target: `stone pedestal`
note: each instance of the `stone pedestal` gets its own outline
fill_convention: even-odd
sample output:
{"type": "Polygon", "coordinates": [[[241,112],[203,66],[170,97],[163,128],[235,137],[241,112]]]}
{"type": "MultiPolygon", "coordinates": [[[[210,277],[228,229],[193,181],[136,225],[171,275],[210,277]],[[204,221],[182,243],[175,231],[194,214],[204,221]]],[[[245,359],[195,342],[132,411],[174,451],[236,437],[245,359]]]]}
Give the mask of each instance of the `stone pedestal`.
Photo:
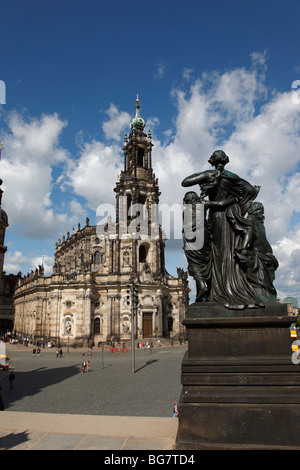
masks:
{"type": "MultiPolygon", "coordinates": [[[[206,449],[300,449],[300,365],[293,365],[291,344],[290,325],[295,322],[295,317],[290,317],[282,310],[282,316],[257,314],[252,316],[245,316],[245,312],[228,312],[225,318],[215,305],[193,304],[188,309],[187,317],[183,322],[187,329],[188,339],[188,350],[182,362],[182,391],[179,404],[179,425],[176,446],[177,450],[206,449]]],[[[271,308],[267,313],[273,313],[271,308]]]]}

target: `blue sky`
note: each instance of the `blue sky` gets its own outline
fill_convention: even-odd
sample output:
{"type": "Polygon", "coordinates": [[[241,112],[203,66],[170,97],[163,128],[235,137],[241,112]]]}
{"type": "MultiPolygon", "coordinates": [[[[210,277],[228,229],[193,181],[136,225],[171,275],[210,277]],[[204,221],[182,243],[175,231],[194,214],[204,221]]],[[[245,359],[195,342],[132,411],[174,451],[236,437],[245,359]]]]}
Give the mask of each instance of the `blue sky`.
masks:
{"type": "MultiPolygon", "coordinates": [[[[98,204],[114,201],[113,188],[118,170],[122,165],[122,147],[124,135],[135,112],[135,97],[139,93],[142,116],[153,133],[153,165],[162,193],[161,200],[166,203],[181,202],[183,193],[179,182],[191,172],[209,168],[207,160],[215,148],[223,148],[230,157],[230,169],[254,184],[262,185],[261,200],[265,205],[267,233],[280,264],[275,283],[279,296],[292,295],[300,297],[299,188],[300,98],[292,86],[293,81],[300,80],[299,27],[299,1],[216,1],[212,2],[172,1],[132,2],[83,0],[0,1],[0,79],[6,84],[6,104],[0,105],[0,140],[4,145],[0,170],[4,188],[3,206],[8,212],[10,226],[6,234],[7,253],[5,267],[7,272],[28,272],[43,260],[49,275],[51,271],[56,240],[79,223],[84,226],[86,215],[95,224],[98,204]]],[[[185,266],[180,239],[167,242],[167,265],[170,272],[176,275],[176,266],[185,266]]]]}

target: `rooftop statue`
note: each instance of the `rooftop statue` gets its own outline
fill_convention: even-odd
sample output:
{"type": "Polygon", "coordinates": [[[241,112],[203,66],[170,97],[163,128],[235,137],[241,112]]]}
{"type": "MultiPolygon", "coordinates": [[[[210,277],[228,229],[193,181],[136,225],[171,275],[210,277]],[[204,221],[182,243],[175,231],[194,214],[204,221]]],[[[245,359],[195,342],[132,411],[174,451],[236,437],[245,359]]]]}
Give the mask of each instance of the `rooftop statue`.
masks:
{"type": "MultiPolygon", "coordinates": [[[[193,174],[184,179],[182,183],[183,188],[198,185],[202,193],[198,196],[195,192],[188,192],[184,198],[184,206],[191,204],[196,208],[200,204],[204,204],[204,242],[202,248],[191,248],[189,238],[185,232],[184,248],[188,263],[189,273],[196,280],[197,292],[196,302],[207,301],[224,305],[227,309],[238,310],[263,308],[265,295],[276,298],[276,291],[273,286],[274,273],[279,265],[267,240],[263,223],[263,204],[254,202],[260,190],[260,186],[253,186],[237,175],[225,169],[225,166],[230,160],[223,150],[216,150],[208,161],[215,168],[209,170],[193,174]]],[[[197,222],[193,228],[197,231],[197,222]]]]}

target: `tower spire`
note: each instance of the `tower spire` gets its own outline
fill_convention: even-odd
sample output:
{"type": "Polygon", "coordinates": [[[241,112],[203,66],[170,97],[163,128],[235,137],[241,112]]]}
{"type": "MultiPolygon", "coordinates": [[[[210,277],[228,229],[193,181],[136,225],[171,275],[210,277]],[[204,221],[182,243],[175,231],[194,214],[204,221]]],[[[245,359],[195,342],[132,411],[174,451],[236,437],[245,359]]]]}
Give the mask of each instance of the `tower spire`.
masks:
{"type": "Polygon", "coordinates": [[[132,121],[131,122],[130,126],[132,130],[132,131],[139,130],[143,131],[146,123],[145,123],[144,119],[140,116],[140,103],[138,94],[137,93],[136,104],[135,108],[136,110],[136,114],[132,121]]]}

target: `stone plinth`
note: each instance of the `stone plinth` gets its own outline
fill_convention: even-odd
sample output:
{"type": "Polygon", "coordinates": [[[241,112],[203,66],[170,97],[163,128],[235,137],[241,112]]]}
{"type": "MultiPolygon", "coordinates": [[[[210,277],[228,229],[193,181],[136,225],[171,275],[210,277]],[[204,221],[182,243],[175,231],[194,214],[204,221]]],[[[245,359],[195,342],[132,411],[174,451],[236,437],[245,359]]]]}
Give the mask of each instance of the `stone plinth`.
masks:
{"type": "Polygon", "coordinates": [[[192,304],[188,310],[188,315],[183,324],[187,327],[188,341],[188,350],[182,362],[182,391],[179,404],[179,426],[176,444],[176,449],[300,449],[300,365],[293,364],[292,357],[290,326],[296,319],[285,315],[246,316],[242,312],[225,317],[217,316],[216,305],[192,304]]]}

